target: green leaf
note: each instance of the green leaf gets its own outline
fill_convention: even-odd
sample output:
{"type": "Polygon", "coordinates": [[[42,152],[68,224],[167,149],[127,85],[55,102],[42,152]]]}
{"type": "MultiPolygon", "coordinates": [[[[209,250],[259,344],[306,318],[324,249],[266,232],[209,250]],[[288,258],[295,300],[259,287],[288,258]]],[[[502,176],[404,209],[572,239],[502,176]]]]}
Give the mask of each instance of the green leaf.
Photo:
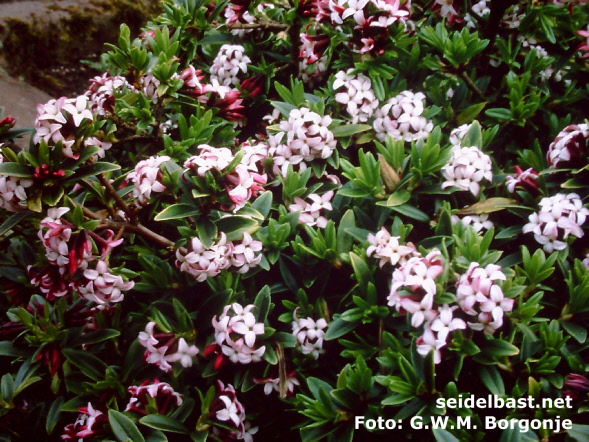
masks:
{"type": "Polygon", "coordinates": [[[92,344],[102,342],[111,339],[120,335],[120,331],[113,329],[104,329],[102,330],[98,330],[91,332],[86,333],[78,337],[72,341],[72,345],[92,344]]]}
{"type": "Polygon", "coordinates": [[[365,124],[349,124],[345,125],[340,125],[330,130],[335,138],[349,137],[358,133],[364,132],[372,129],[372,126],[365,124]]]}
{"type": "Polygon", "coordinates": [[[139,421],[139,423],[155,429],[163,431],[167,431],[175,433],[185,434],[189,434],[190,432],[182,423],[170,417],[156,414],[152,414],[142,417],[139,421]]]}
{"type": "Polygon", "coordinates": [[[259,212],[263,217],[263,219],[267,218],[269,214],[272,205],[273,195],[271,191],[266,191],[255,199],[251,206],[253,208],[259,212]]]}
{"type": "Polygon", "coordinates": [[[411,198],[411,193],[405,190],[398,190],[389,196],[386,202],[386,207],[397,207],[406,203],[411,198]]]}
{"type": "Polygon", "coordinates": [[[26,355],[29,354],[25,351],[14,347],[13,342],[9,341],[1,341],[0,344],[0,356],[4,356],[17,357],[26,355]]]}
{"type": "Polygon", "coordinates": [[[181,203],[172,205],[166,208],[157,215],[155,216],[154,221],[162,221],[174,219],[183,219],[187,217],[199,215],[199,211],[195,206],[188,204],[181,203]]]}
{"type": "Polygon", "coordinates": [[[258,223],[256,220],[246,217],[237,215],[235,216],[229,216],[222,218],[215,222],[219,231],[225,232],[228,241],[233,241],[242,240],[244,231],[252,235],[258,228],[258,223]]]}
{"type": "Polygon", "coordinates": [[[370,269],[363,259],[354,253],[350,252],[350,260],[357,280],[359,285],[364,293],[366,292],[368,284],[371,281],[374,285],[374,280],[370,269]]]}
{"type": "Polygon", "coordinates": [[[589,438],[589,425],[573,424],[571,429],[567,431],[568,436],[572,438],[578,442],[586,442],[589,438]]]}
{"type": "Polygon", "coordinates": [[[491,213],[509,208],[509,207],[517,204],[517,201],[513,199],[500,197],[493,197],[476,203],[462,209],[457,212],[458,215],[475,215],[486,214],[491,213]]]}
{"type": "Polygon", "coordinates": [[[587,329],[580,325],[566,321],[561,321],[562,326],[571,336],[581,344],[585,343],[587,338],[587,329]]]}
{"type": "Polygon", "coordinates": [[[408,204],[401,204],[403,205],[391,207],[391,209],[403,215],[416,220],[423,222],[429,222],[430,218],[427,214],[420,210],[415,207],[408,204]]]}
{"type": "Polygon", "coordinates": [[[505,394],[505,389],[503,381],[501,376],[497,368],[493,367],[483,367],[480,371],[480,377],[483,383],[489,390],[492,394],[500,396],[505,394]]]}
{"type": "Polygon", "coordinates": [[[55,399],[50,407],[47,415],[46,424],[46,428],[47,434],[51,434],[53,431],[59,419],[61,412],[61,408],[64,403],[64,398],[60,396],[55,399]]]}
{"type": "Polygon", "coordinates": [[[0,175],[12,176],[17,177],[28,178],[32,177],[32,169],[28,166],[19,163],[9,162],[0,163],[0,175]]]}
{"type": "Polygon", "coordinates": [[[483,348],[483,352],[490,355],[495,357],[514,356],[519,354],[519,349],[514,345],[502,340],[498,339],[490,340],[485,342],[483,348]]]}
{"type": "Polygon", "coordinates": [[[475,146],[482,150],[483,144],[482,132],[480,124],[475,120],[470,126],[467,132],[463,138],[461,142],[461,146],[475,146]]]}
{"type": "Polygon", "coordinates": [[[472,122],[484,108],[488,103],[486,102],[476,104],[472,105],[461,111],[456,118],[458,126],[459,125],[467,124],[472,122]]]}
{"type": "Polygon", "coordinates": [[[0,227],[0,236],[4,235],[7,232],[17,225],[22,221],[28,217],[32,213],[28,210],[23,211],[15,213],[8,218],[0,227]]]}
{"type": "Polygon", "coordinates": [[[76,171],[66,182],[76,181],[84,178],[92,176],[96,176],[102,173],[105,173],[121,169],[119,165],[110,163],[103,162],[99,162],[94,164],[80,167],[76,171]]]}
{"type": "Polygon", "coordinates": [[[0,383],[0,397],[3,401],[7,402],[11,401],[15,393],[15,386],[14,379],[10,373],[7,373],[2,376],[0,383]]]}
{"type": "Polygon", "coordinates": [[[324,339],[327,340],[331,340],[336,339],[355,329],[361,322],[348,322],[338,317],[330,322],[326,333],[324,339]]]}
{"type": "Polygon", "coordinates": [[[266,284],[259,292],[256,297],[254,301],[254,305],[256,308],[257,321],[262,323],[265,321],[270,309],[271,303],[271,294],[270,287],[266,284]]]}
{"type": "Polygon", "coordinates": [[[484,113],[488,116],[500,120],[511,120],[512,118],[512,114],[510,110],[509,109],[501,108],[492,108],[494,109],[489,109],[484,113]]]}
{"type": "Polygon", "coordinates": [[[121,442],[125,442],[129,440],[133,442],[145,442],[144,438],[135,424],[131,419],[121,412],[111,409],[108,411],[109,418],[109,422],[115,436],[121,442]]]}
{"type": "Polygon", "coordinates": [[[459,442],[459,438],[458,440],[453,434],[448,431],[444,429],[438,428],[436,428],[432,430],[434,436],[436,440],[436,442],[459,442]]]}
{"type": "Polygon", "coordinates": [[[87,351],[77,350],[70,348],[65,348],[62,352],[67,359],[74,365],[78,367],[85,375],[96,381],[103,380],[107,365],[100,359],[87,351]]]}

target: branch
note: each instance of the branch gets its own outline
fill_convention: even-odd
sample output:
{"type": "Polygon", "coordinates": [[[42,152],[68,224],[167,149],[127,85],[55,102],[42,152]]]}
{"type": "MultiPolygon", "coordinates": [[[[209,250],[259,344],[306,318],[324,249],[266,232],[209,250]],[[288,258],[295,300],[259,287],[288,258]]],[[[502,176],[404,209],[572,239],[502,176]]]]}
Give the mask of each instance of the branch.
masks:
{"type": "Polygon", "coordinates": [[[482,99],[487,102],[491,100],[485,96],[475,84],[465,71],[462,71],[459,76],[463,79],[469,88],[470,89],[477,95],[482,99]]]}
{"type": "Polygon", "coordinates": [[[100,182],[106,189],[109,195],[113,197],[117,205],[125,214],[130,220],[134,224],[138,224],[136,213],[132,210],[129,207],[122,199],[103,174],[101,172],[98,176],[100,182]]]}
{"type": "MultiPolygon", "coordinates": [[[[145,227],[139,223],[133,224],[123,221],[115,221],[102,218],[100,215],[81,205],[80,206],[85,216],[92,219],[101,221],[100,227],[115,230],[122,234],[124,228],[124,232],[137,234],[143,238],[162,247],[167,248],[171,250],[175,250],[175,243],[145,227]]],[[[183,254],[187,254],[189,252],[184,248],[182,247],[177,249],[183,254]]]]}

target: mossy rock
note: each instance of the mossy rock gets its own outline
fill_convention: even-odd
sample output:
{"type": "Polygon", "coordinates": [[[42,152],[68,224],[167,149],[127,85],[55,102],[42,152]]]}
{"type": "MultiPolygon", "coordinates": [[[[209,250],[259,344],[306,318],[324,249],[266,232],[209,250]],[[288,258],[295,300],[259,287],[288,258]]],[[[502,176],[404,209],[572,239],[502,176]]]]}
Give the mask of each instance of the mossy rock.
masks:
{"type": "MultiPolygon", "coordinates": [[[[54,96],[69,95],[80,93],[88,86],[88,79],[100,72],[95,72],[89,67],[80,63],[81,60],[96,60],[105,49],[104,43],[115,43],[118,37],[120,25],[125,22],[136,35],[149,17],[159,9],[159,2],[154,0],[84,0],[74,1],[63,0],[45,4],[43,14],[34,13],[27,17],[6,17],[0,20],[0,40],[2,40],[2,55],[4,59],[4,68],[9,74],[21,78],[54,96]]],[[[38,4],[34,10],[38,11],[38,4]]]]}

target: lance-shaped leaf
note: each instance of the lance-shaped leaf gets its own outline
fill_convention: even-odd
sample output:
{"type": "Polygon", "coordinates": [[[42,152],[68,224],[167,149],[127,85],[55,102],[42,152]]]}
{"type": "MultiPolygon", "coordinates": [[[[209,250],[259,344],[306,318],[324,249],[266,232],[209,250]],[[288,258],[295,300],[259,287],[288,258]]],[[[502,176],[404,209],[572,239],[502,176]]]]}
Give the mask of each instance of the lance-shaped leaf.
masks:
{"type": "Polygon", "coordinates": [[[172,205],[166,208],[157,215],[155,216],[154,220],[158,221],[162,221],[176,219],[183,219],[190,216],[195,216],[199,214],[199,210],[194,206],[187,204],[181,203],[172,205]]]}
{"type": "Polygon", "coordinates": [[[0,175],[12,176],[17,177],[28,178],[32,177],[32,171],[31,167],[18,163],[12,162],[0,163],[0,175]]]}
{"type": "Polygon", "coordinates": [[[498,211],[503,210],[509,207],[517,204],[517,201],[513,199],[500,197],[493,197],[464,208],[457,212],[458,215],[475,215],[486,214],[498,211]]]}

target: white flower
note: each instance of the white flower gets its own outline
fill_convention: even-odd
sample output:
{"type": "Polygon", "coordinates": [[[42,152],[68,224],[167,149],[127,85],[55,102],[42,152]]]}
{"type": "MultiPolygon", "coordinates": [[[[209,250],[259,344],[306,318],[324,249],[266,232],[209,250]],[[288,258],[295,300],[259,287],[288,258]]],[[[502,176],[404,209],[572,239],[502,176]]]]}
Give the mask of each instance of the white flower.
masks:
{"type": "Polygon", "coordinates": [[[439,315],[433,321],[431,325],[432,331],[438,332],[437,339],[446,342],[447,335],[454,330],[466,328],[466,324],[461,318],[453,318],[453,311],[459,307],[457,306],[450,307],[446,304],[438,311],[439,315]]]}
{"type": "Polygon", "coordinates": [[[434,363],[437,364],[441,362],[441,353],[440,348],[446,345],[445,340],[438,339],[430,327],[426,327],[424,332],[422,336],[417,339],[417,351],[421,356],[426,357],[433,349],[434,353],[434,363]]]}
{"type": "Polygon", "coordinates": [[[442,185],[442,189],[449,187],[457,187],[462,190],[469,190],[474,196],[478,195],[480,188],[480,183],[484,180],[491,182],[493,177],[491,160],[489,156],[485,154],[476,146],[464,147],[454,146],[451,150],[452,156],[448,163],[442,169],[443,175],[446,180],[442,185]]]}
{"type": "Polygon", "coordinates": [[[328,127],[332,122],[331,116],[321,116],[307,108],[301,108],[291,110],[288,120],[279,122],[280,131],[269,136],[269,156],[273,158],[276,172],[286,176],[288,165],[298,166],[301,171],[306,169],[307,163],[320,158],[325,160],[333,154],[337,141],[328,127]]]}
{"type": "Polygon", "coordinates": [[[205,248],[200,239],[196,237],[191,240],[191,244],[190,251],[184,256],[180,250],[176,251],[177,262],[176,263],[180,270],[188,273],[194,277],[200,282],[204,281],[209,277],[213,277],[219,274],[223,270],[229,267],[231,264],[229,257],[231,252],[230,247],[226,246],[227,241],[225,233],[221,232],[221,238],[217,243],[212,245],[209,249],[205,248]]]}
{"type": "Polygon", "coordinates": [[[589,210],[584,207],[579,195],[572,193],[564,195],[560,193],[551,197],[542,198],[540,202],[540,212],[529,215],[529,221],[522,229],[523,233],[533,232],[535,240],[543,245],[544,250],[549,253],[555,250],[564,250],[568,244],[564,241],[570,234],[578,238],[585,236],[581,226],[585,223],[589,210]]]}
{"type": "Polygon", "coordinates": [[[468,215],[461,218],[455,214],[451,218],[452,224],[454,225],[460,222],[465,226],[472,226],[477,233],[484,229],[487,230],[493,228],[493,224],[492,221],[488,220],[489,216],[488,214],[482,214],[480,215],[468,215]]]}
{"type": "Polygon", "coordinates": [[[215,169],[222,171],[227,167],[234,157],[230,149],[226,148],[216,148],[205,144],[202,144],[197,147],[200,151],[199,155],[191,157],[185,161],[184,166],[187,169],[195,170],[199,176],[204,177],[205,173],[210,170],[215,169]]]}
{"type": "Polygon", "coordinates": [[[104,260],[99,260],[96,265],[96,269],[86,269],[83,276],[89,280],[85,287],[80,287],[79,291],[82,296],[87,299],[95,302],[99,304],[114,303],[121,302],[124,298],[123,292],[131,289],[135,286],[133,281],[125,282],[121,276],[111,274],[108,268],[108,264],[104,260]]]}
{"type": "Polygon", "coordinates": [[[300,212],[299,219],[299,223],[302,223],[312,227],[316,226],[323,229],[327,225],[328,221],[321,213],[325,210],[332,210],[332,206],[330,202],[331,198],[335,195],[333,191],[329,191],[321,196],[314,194],[308,196],[313,202],[309,203],[296,196],[293,204],[289,205],[289,212],[300,212]]]}
{"type": "Polygon", "coordinates": [[[380,260],[379,265],[382,268],[386,263],[390,263],[391,265],[402,264],[409,258],[417,255],[417,251],[413,245],[401,245],[399,242],[400,237],[395,236],[391,236],[389,232],[382,226],[381,230],[374,235],[369,233],[368,238],[370,245],[367,249],[366,253],[368,257],[373,255],[380,260]]]}
{"type": "Polygon", "coordinates": [[[589,125],[585,124],[569,125],[559,133],[555,139],[550,145],[546,157],[551,168],[557,168],[560,162],[564,163],[578,158],[587,153],[587,143],[589,139],[589,125]]]}
{"type": "Polygon", "coordinates": [[[172,354],[165,357],[166,361],[173,362],[180,361],[181,365],[186,368],[191,367],[193,363],[193,359],[199,352],[198,348],[194,345],[188,346],[184,338],[180,338],[178,342],[178,348],[176,352],[172,354]]]}
{"type": "Polygon", "coordinates": [[[84,119],[93,120],[92,112],[88,108],[88,96],[81,95],[74,99],[69,99],[65,101],[61,109],[64,110],[70,114],[73,120],[76,127],[79,127],[81,123],[84,119]]]}
{"type": "Polygon", "coordinates": [[[247,72],[247,65],[251,63],[251,59],[245,54],[245,48],[240,45],[233,45],[223,44],[220,49],[210,68],[211,80],[216,80],[222,86],[238,85],[240,82],[238,74],[247,72]]]}
{"type": "Polygon", "coordinates": [[[370,79],[362,74],[352,75],[353,69],[349,69],[347,72],[341,71],[336,74],[333,86],[334,91],[345,87],[344,92],[340,92],[335,95],[336,101],[345,105],[348,113],[352,118],[352,123],[365,122],[372,116],[379,103],[375,96],[370,79]]]}
{"type": "Polygon", "coordinates": [[[148,159],[140,161],[135,167],[134,171],[130,172],[127,177],[126,181],[134,183],[133,196],[137,201],[139,205],[143,205],[148,204],[151,197],[151,192],[163,192],[165,188],[161,181],[162,174],[159,166],[171,158],[167,156],[153,156],[148,159]]]}
{"type": "Polygon", "coordinates": [[[422,116],[424,109],[423,101],[426,96],[422,93],[414,93],[410,91],[404,91],[395,97],[390,99],[381,107],[376,110],[373,125],[378,140],[384,142],[387,135],[396,140],[413,141],[425,139],[433,128],[433,123],[422,116]]]}
{"type": "Polygon", "coordinates": [[[314,359],[318,359],[319,355],[324,352],[323,347],[323,340],[327,326],[326,320],[322,318],[316,321],[311,318],[297,318],[295,312],[294,321],[292,322],[293,334],[297,340],[297,348],[304,354],[310,354],[314,359]]]}
{"type": "Polygon", "coordinates": [[[258,266],[262,258],[262,253],[256,254],[262,250],[262,241],[253,240],[250,234],[245,231],[241,243],[233,244],[231,255],[231,265],[237,268],[239,273],[246,273],[250,268],[258,266]]]}
{"type": "MultiPolygon", "coordinates": [[[[0,174],[0,209],[3,209],[12,212],[22,211],[28,209],[26,204],[27,198],[26,189],[33,185],[33,181],[29,179],[10,176],[0,174]]],[[[5,157],[0,153],[0,164],[4,163],[5,157]]],[[[2,143],[0,143],[1,148],[2,143]]]]}

